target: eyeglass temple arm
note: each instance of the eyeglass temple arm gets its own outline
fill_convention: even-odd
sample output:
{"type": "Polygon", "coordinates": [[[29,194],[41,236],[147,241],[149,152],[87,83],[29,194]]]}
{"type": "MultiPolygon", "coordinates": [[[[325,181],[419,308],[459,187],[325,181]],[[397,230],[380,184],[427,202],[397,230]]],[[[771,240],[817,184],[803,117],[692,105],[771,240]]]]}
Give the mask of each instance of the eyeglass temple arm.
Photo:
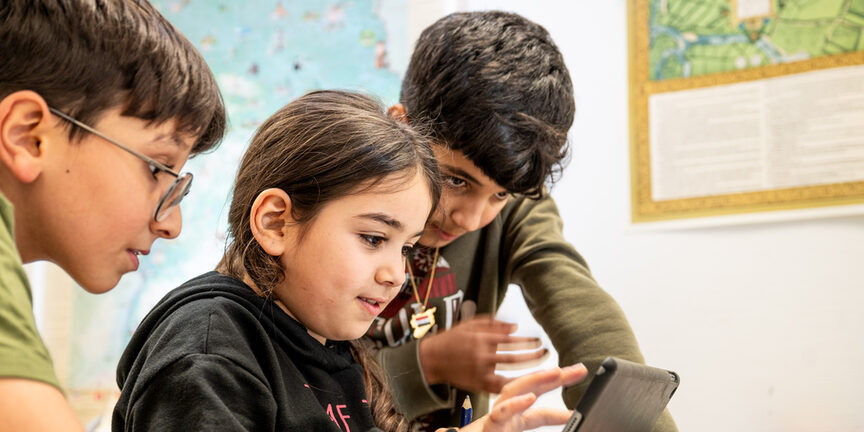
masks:
{"type": "Polygon", "coordinates": [[[175,177],[179,177],[180,174],[175,172],[163,164],[148,157],[128,147],[105,135],[91,127],[54,108],[49,107],[49,110],[54,114],[87,131],[117,146],[135,156],[155,166],[161,170],[170,174],[175,177]]]}

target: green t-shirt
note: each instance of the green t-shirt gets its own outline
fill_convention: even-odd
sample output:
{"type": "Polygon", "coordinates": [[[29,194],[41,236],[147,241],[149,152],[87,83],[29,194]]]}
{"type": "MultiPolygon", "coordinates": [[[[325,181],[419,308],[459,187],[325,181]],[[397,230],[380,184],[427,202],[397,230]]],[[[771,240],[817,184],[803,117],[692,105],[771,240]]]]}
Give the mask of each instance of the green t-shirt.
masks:
{"type": "Polygon", "coordinates": [[[36,327],[33,309],[31,288],[23,268],[20,256],[14,241],[14,206],[0,192],[0,218],[3,222],[0,226],[0,377],[15,377],[35,380],[47,383],[60,388],[49,353],[36,327]]]}

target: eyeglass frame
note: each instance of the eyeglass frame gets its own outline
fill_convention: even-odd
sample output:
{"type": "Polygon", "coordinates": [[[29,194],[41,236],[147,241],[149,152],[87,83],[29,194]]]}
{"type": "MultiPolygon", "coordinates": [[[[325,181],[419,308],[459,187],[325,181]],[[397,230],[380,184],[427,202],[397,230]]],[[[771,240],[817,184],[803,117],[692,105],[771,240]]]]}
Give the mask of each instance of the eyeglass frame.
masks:
{"type": "Polygon", "coordinates": [[[165,165],[131,148],[124,145],[100,132],[94,128],[70,116],[59,110],[52,107],[48,107],[49,111],[55,115],[95,135],[133,155],[147,163],[149,165],[154,176],[160,171],[165,172],[171,175],[175,178],[167,190],[163,193],[153,214],[154,221],[158,222],[162,222],[169,216],[175,207],[178,207],[183,198],[190,192],[193,176],[190,172],[175,172],[165,165]],[[165,212],[160,219],[159,214],[166,200],[187,177],[188,180],[185,186],[185,191],[181,191],[180,197],[175,204],[165,208],[165,212]]]}

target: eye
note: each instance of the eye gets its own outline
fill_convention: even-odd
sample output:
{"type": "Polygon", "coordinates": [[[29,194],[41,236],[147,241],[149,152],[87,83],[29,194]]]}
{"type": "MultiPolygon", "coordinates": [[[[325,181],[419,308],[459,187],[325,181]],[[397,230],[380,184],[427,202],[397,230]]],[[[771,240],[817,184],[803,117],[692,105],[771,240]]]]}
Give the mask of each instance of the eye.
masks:
{"type": "Polygon", "coordinates": [[[364,234],[360,234],[361,239],[370,246],[374,248],[378,247],[386,240],[384,237],[373,235],[364,234]]]}
{"type": "Polygon", "coordinates": [[[460,188],[464,187],[467,183],[465,180],[458,177],[450,176],[444,176],[443,180],[445,184],[449,187],[454,188],[460,188]]]}
{"type": "Polygon", "coordinates": [[[495,194],[495,198],[501,201],[507,200],[510,196],[510,193],[506,192],[499,192],[495,194]]]}
{"type": "MultiPolygon", "coordinates": [[[[157,173],[162,172],[166,170],[161,167],[159,167],[156,163],[152,162],[148,162],[148,166],[152,175],[154,179],[157,179],[157,173]]],[[[175,166],[162,163],[163,166],[169,170],[173,170],[175,166]]]]}
{"type": "Polygon", "coordinates": [[[402,255],[407,257],[410,253],[413,248],[413,245],[404,245],[402,249],[402,255]]]}
{"type": "Polygon", "coordinates": [[[158,180],[157,178],[157,174],[162,171],[159,167],[152,163],[148,163],[148,166],[152,176],[154,180],[158,180]]]}

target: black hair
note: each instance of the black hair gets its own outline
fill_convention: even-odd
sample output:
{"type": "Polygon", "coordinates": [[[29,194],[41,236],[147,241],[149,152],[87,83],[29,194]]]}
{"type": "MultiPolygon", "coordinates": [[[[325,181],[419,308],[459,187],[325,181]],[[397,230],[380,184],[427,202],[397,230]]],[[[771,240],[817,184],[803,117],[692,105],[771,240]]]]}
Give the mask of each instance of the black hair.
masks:
{"type": "Polygon", "coordinates": [[[572,85],[563,57],[547,32],[543,27],[519,15],[497,11],[451,13],[423,31],[417,43],[402,84],[400,102],[405,106],[409,121],[427,124],[436,143],[460,151],[489,177],[510,192],[535,197],[542,196],[546,181],[554,182],[566,163],[568,130],[572,124],[575,110],[572,85]]]}

